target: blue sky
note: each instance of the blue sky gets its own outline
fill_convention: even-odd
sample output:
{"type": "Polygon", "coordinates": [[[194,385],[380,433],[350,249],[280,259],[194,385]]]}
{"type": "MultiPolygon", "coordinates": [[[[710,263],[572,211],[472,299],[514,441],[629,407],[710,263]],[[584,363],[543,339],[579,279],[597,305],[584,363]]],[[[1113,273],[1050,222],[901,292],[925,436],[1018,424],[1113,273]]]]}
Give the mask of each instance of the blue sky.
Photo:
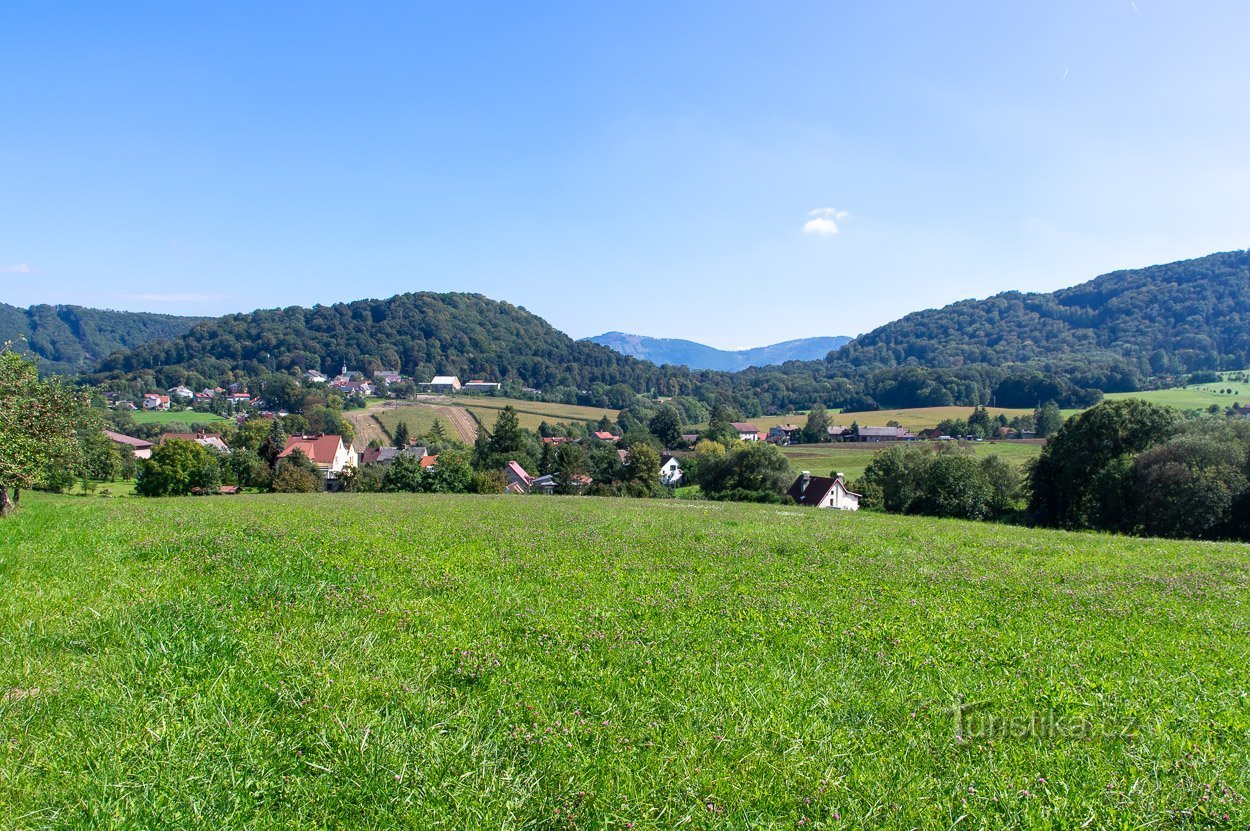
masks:
{"type": "Polygon", "coordinates": [[[0,14],[0,301],[21,305],[44,301],[197,315],[388,296],[405,290],[473,291],[524,306],[577,338],[613,329],[736,347],[806,336],[861,333],[910,311],[1008,289],[1051,290],[1108,271],[1250,246],[1249,4],[1242,2],[844,2],[781,3],[9,3],[0,14]]]}

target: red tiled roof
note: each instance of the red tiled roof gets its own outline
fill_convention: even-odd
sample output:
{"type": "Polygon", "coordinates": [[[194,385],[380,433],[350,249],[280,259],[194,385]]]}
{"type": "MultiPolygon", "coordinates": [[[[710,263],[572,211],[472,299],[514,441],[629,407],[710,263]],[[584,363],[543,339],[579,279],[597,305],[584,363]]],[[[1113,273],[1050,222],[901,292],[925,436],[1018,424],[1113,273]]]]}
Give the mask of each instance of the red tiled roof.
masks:
{"type": "Polygon", "coordinates": [[[758,433],[759,429],[755,425],[748,423],[735,422],[730,424],[734,429],[741,433],[758,433]]]}
{"type": "Polygon", "coordinates": [[[313,436],[293,436],[287,439],[287,444],[278,458],[289,456],[294,450],[299,449],[315,464],[328,466],[332,464],[341,439],[338,435],[328,434],[313,436]]]}
{"type": "Polygon", "coordinates": [[[104,434],[113,441],[118,443],[130,445],[139,448],[150,448],[153,446],[152,442],[118,433],[112,431],[104,430],[104,434]]]}
{"type": "Polygon", "coordinates": [[[527,485],[531,484],[533,479],[517,461],[509,461],[506,467],[520,480],[527,485]]]}

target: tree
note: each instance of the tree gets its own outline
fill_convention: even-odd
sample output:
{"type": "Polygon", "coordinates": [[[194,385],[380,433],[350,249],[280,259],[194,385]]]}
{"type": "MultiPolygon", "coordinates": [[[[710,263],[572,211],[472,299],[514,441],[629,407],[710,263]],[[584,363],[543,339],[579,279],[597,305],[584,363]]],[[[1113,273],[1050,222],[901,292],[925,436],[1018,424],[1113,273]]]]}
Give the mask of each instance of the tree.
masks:
{"type": "Polygon", "coordinates": [[[558,446],[555,453],[554,472],[556,480],[555,492],[561,494],[573,494],[579,492],[578,482],[580,477],[586,475],[588,460],[584,449],[580,444],[565,443],[558,446]]]}
{"type": "Polygon", "coordinates": [[[85,400],[55,380],[41,381],[33,364],[5,347],[0,353],[0,517],[11,513],[19,503],[21,489],[35,487],[53,462],[72,458],[78,450],[75,427],[86,405],[85,400]]]}
{"type": "Polygon", "coordinates": [[[638,496],[649,496],[654,495],[662,489],[659,481],[660,459],[659,455],[649,444],[641,443],[633,446],[629,454],[629,464],[626,469],[629,480],[635,484],[638,496]]]}
{"type": "Polygon", "coordinates": [[[1054,401],[1050,401],[1035,410],[1034,416],[1035,431],[1037,436],[1043,438],[1051,436],[1058,432],[1063,424],[1063,418],[1057,405],[1054,401]]]}
{"type": "Polygon", "coordinates": [[[763,442],[742,442],[722,456],[712,452],[699,455],[696,467],[697,483],[709,498],[745,501],[778,501],[791,481],[789,463],[785,456],[773,445],[763,442]]]}
{"type": "Polygon", "coordinates": [[[285,493],[309,493],[324,490],[324,479],[321,473],[307,456],[301,450],[297,449],[290,454],[280,459],[272,477],[271,488],[274,492],[285,493]]]}
{"type": "Polygon", "coordinates": [[[244,448],[232,450],[227,459],[225,465],[228,475],[236,485],[243,487],[268,488],[270,485],[272,473],[270,468],[255,451],[244,448]]]}
{"type": "Polygon", "coordinates": [[[675,407],[667,404],[658,409],[648,423],[648,429],[667,449],[676,446],[681,439],[681,415],[675,407]]]}
{"type": "Polygon", "coordinates": [[[927,471],[934,455],[930,449],[918,446],[904,445],[892,447],[875,455],[863,474],[861,487],[865,497],[863,507],[879,508],[892,513],[914,513],[914,505],[923,498],[927,471]]]}
{"type": "Polygon", "coordinates": [[[276,470],[281,453],[285,450],[287,442],[287,436],[283,429],[282,422],[275,417],[271,423],[268,433],[259,448],[259,455],[269,466],[271,470],[276,470]]]}
{"type": "Polygon", "coordinates": [[[516,461],[527,470],[536,470],[533,436],[520,427],[517,411],[509,404],[501,411],[489,436],[483,434],[479,436],[474,448],[474,466],[480,470],[500,470],[510,461],[516,461]]]}
{"type": "Polygon", "coordinates": [[[401,455],[393,461],[384,474],[382,484],[382,490],[386,492],[401,492],[418,493],[426,489],[424,485],[424,473],[419,459],[411,455],[401,455]]]}
{"type": "Polygon", "coordinates": [[[489,492],[488,487],[474,472],[469,454],[465,449],[446,449],[438,455],[437,462],[432,471],[426,473],[427,490],[436,493],[480,493],[489,492]]]}
{"type": "Polygon", "coordinates": [[[154,449],[150,458],[140,461],[135,490],[140,496],[154,497],[186,495],[195,487],[210,489],[219,486],[221,479],[219,466],[214,454],[196,442],[179,439],[173,439],[164,442],[154,449]]]}
{"type": "Polygon", "coordinates": [[[432,444],[438,444],[445,443],[449,438],[443,424],[439,418],[435,417],[425,437],[427,441],[432,444]]]}
{"type": "Polygon", "coordinates": [[[991,516],[994,491],[981,466],[972,455],[956,453],[938,453],[926,468],[922,486],[922,495],[913,506],[915,512],[934,516],[975,520],[982,520],[991,516]]]}
{"type": "Polygon", "coordinates": [[[1135,454],[1168,439],[1176,429],[1178,415],[1173,410],[1138,399],[1124,399],[1102,403],[1068,420],[1048,442],[1034,465],[1030,475],[1031,495],[1029,509],[1040,523],[1065,527],[1088,527],[1098,516],[1096,493],[1091,487],[1097,475],[1114,460],[1126,454],[1135,454]]]}
{"type": "Polygon", "coordinates": [[[408,447],[410,440],[409,428],[406,421],[399,421],[395,428],[393,436],[393,440],[396,447],[403,448],[408,447]]]}
{"type": "Polygon", "coordinates": [[[828,437],[828,429],[830,422],[828,414],[823,404],[817,402],[809,411],[803,431],[803,440],[808,443],[819,443],[825,441],[828,437]]]}

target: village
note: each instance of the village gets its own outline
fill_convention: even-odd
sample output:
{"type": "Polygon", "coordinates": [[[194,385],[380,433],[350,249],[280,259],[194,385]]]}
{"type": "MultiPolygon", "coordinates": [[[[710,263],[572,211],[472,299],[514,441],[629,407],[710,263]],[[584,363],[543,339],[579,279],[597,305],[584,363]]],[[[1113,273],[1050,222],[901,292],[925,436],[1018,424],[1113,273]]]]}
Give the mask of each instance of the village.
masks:
{"type": "MultiPolygon", "coordinates": [[[[352,437],[322,431],[289,435],[277,456],[278,461],[300,456],[315,468],[323,491],[339,491],[362,469],[384,470],[400,460],[417,464],[420,470],[432,474],[437,470],[440,456],[413,438],[401,446],[373,441],[367,446],[352,437]]],[[[139,404],[114,394],[109,406],[115,410],[164,412],[172,409],[226,405],[236,425],[259,419],[271,421],[289,416],[285,410],[269,408],[263,394],[253,395],[242,382],[194,391],[184,385],[142,395],[139,404]]],[[[860,495],[850,489],[845,474],[815,475],[805,470],[798,473],[784,494],[797,505],[853,511],[859,508],[860,495]]],[[[528,470],[522,461],[508,459],[498,471],[503,493],[520,494],[582,493],[595,482],[586,473],[570,473],[563,483],[559,473],[528,470]]],[[[155,449],[171,441],[188,441],[221,456],[232,453],[226,434],[207,429],[192,431],[169,430],[151,441],[106,429],[105,434],[119,449],[139,460],[151,459],[155,449]]],[[[378,371],[370,381],[343,365],[339,375],[331,377],[312,369],[299,376],[301,385],[324,386],[350,400],[376,396],[410,381],[398,372],[378,371]]],[[[934,428],[914,433],[899,425],[829,425],[823,428],[822,441],[873,444],[955,440],[934,428]]],[[[761,428],[748,421],[731,421],[729,441],[786,447],[803,441],[804,426],[785,423],[761,428]]],[[[683,484],[683,458],[689,458],[706,434],[687,432],[660,453],[656,484],[671,491],[683,484]]],[[[455,375],[439,375],[412,385],[424,395],[498,395],[502,384],[475,378],[464,382],[455,375]]],[[[632,464],[631,449],[621,445],[623,436],[601,423],[584,437],[541,436],[543,447],[554,450],[565,444],[613,447],[622,467],[632,464]]],[[[210,488],[192,487],[191,494],[238,494],[243,488],[233,483],[210,488]]],[[[1015,431],[1014,438],[1033,438],[1032,431],[1015,431]]],[[[527,394],[540,392],[526,387],[527,394]]]]}

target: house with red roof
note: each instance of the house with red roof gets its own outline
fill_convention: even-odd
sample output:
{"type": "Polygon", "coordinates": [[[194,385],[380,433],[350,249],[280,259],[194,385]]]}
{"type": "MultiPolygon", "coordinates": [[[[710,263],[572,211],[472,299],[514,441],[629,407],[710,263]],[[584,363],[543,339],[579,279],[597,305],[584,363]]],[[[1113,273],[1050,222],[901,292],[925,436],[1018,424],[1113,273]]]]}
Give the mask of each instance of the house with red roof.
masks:
{"type": "Polygon", "coordinates": [[[132,452],[135,458],[142,459],[147,459],[151,457],[153,446],[151,442],[111,431],[103,430],[104,434],[111,440],[119,445],[123,452],[128,449],[132,452]]]}
{"type": "Polygon", "coordinates": [[[739,440],[746,441],[756,441],[760,440],[760,429],[751,423],[736,422],[731,424],[732,428],[738,433],[739,440]]]}
{"type": "Polygon", "coordinates": [[[170,410],[170,396],[158,394],[144,394],[143,405],[143,410],[170,410]]]}
{"type": "Polygon", "coordinates": [[[504,492],[527,494],[531,492],[534,479],[517,461],[510,461],[504,469],[504,475],[507,482],[504,492]]]}
{"type": "Polygon", "coordinates": [[[328,488],[345,468],[355,466],[358,456],[354,448],[349,444],[345,444],[341,436],[329,434],[289,436],[285,449],[279,454],[279,458],[287,457],[297,450],[301,451],[323,475],[328,488]]]}

